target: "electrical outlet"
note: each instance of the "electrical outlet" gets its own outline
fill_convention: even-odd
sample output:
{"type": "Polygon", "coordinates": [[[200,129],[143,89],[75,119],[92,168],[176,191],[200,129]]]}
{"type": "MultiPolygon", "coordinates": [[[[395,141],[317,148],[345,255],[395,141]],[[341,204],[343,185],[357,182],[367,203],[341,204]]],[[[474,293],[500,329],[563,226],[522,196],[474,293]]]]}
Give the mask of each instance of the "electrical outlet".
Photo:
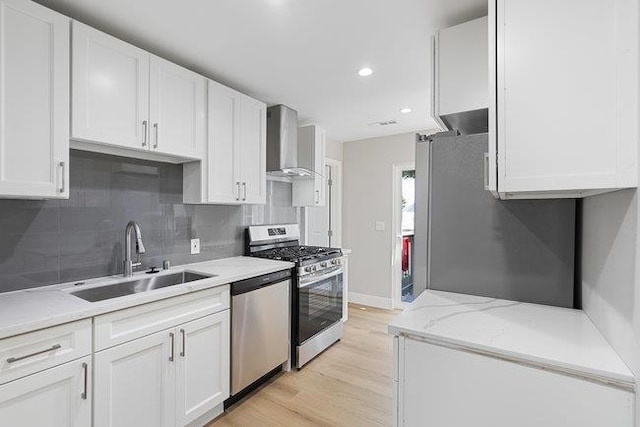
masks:
{"type": "Polygon", "coordinates": [[[200,252],[200,239],[191,239],[190,250],[190,252],[192,255],[201,253],[200,252]]]}
{"type": "Polygon", "coordinates": [[[376,221],[375,224],[375,230],[378,231],[385,231],[385,222],[383,221],[376,221]]]}

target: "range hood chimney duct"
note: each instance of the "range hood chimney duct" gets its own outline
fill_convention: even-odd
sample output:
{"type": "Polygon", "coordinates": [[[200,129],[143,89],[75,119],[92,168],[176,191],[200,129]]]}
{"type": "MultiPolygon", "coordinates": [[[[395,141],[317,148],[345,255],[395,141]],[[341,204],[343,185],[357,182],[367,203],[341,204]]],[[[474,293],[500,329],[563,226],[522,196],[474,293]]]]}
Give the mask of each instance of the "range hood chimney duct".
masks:
{"type": "Polygon", "coordinates": [[[305,168],[299,167],[298,152],[298,127],[297,112],[289,107],[282,105],[276,105],[267,109],[267,158],[266,160],[267,172],[272,175],[283,176],[311,176],[315,173],[305,168]]]}

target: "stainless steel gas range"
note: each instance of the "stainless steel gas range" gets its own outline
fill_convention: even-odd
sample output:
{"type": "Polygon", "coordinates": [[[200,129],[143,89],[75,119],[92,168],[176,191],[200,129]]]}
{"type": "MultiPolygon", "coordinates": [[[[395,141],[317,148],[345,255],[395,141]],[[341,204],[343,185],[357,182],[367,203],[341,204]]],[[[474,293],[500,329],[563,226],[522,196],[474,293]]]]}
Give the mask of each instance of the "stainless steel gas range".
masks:
{"type": "Polygon", "coordinates": [[[342,334],[343,266],[342,251],[337,248],[305,246],[299,245],[300,231],[297,224],[250,226],[247,232],[247,255],[277,260],[293,261],[296,265],[293,277],[292,310],[292,365],[299,368],[341,338],[342,334]]]}

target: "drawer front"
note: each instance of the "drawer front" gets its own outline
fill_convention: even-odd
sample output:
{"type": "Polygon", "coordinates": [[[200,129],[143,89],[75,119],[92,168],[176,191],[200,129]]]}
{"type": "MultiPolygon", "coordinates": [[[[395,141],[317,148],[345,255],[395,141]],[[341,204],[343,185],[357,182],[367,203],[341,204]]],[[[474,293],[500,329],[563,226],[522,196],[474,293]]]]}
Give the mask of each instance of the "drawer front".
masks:
{"type": "Polygon", "coordinates": [[[0,340],[0,385],[8,382],[70,361],[90,354],[92,350],[91,319],[86,319],[79,321],[65,324],[20,335],[0,340]]]}
{"type": "Polygon", "coordinates": [[[95,317],[94,324],[95,351],[99,351],[122,343],[164,330],[195,319],[230,308],[230,302],[229,285],[219,287],[171,298],[118,311],[95,317]]]}

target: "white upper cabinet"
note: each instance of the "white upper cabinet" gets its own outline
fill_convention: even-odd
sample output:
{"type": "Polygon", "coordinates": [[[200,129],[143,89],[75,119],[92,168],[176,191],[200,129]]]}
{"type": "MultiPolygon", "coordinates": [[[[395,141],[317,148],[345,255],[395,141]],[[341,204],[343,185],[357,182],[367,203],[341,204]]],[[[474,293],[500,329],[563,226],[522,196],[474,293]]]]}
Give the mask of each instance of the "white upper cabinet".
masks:
{"type": "Polygon", "coordinates": [[[152,55],[143,50],[78,22],[73,22],[72,80],[72,138],[89,144],[73,145],[77,148],[126,155],[133,155],[126,151],[110,151],[104,146],[119,149],[136,150],[134,156],[147,157],[154,155],[166,156],[176,161],[202,158],[206,136],[206,97],[205,78],[182,67],[152,55]]]}
{"type": "Polygon", "coordinates": [[[240,203],[240,178],[235,175],[239,167],[239,158],[236,141],[239,133],[239,121],[238,117],[240,108],[241,94],[234,90],[213,81],[209,81],[208,114],[208,147],[207,164],[203,164],[205,174],[208,170],[208,177],[203,184],[208,188],[208,201],[229,204],[240,203]]]}
{"type": "Polygon", "coordinates": [[[76,21],[73,22],[72,81],[72,138],[86,141],[137,149],[148,149],[149,105],[149,54],[145,51],[76,21]]]}
{"type": "Polygon", "coordinates": [[[487,109],[489,100],[488,91],[488,47],[487,16],[478,19],[438,31],[434,37],[432,65],[432,115],[442,128],[446,128],[447,115],[487,109]]]}
{"type": "Polygon", "coordinates": [[[156,56],[151,56],[150,65],[150,128],[150,145],[153,150],[169,154],[188,157],[201,158],[206,139],[206,79],[200,75],[156,56]]]}
{"type": "Polygon", "coordinates": [[[2,84],[0,92],[0,197],[13,198],[68,198],[69,146],[69,19],[34,2],[23,0],[1,0],[0,13],[2,20],[0,27],[0,77],[2,84]]]}
{"type": "Polygon", "coordinates": [[[238,175],[242,190],[242,202],[249,204],[266,204],[266,104],[242,94],[240,113],[240,126],[238,146],[238,156],[239,164],[238,175]]]}
{"type": "Polygon", "coordinates": [[[326,175],[325,167],[326,145],[326,133],[324,129],[314,125],[310,125],[304,127],[298,128],[298,166],[315,171],[314,177],[306,178],[294,179],[292,190],[292,202],[294,206],[324,206],[326,202],[326,175]]]}
{"type": "Polygon", "coordinates": [[[266,105],[263,103],[209,79],[208,86],[208,137],[205,161],[185,164],[184,169],[184,203],[239,204],[266,204],[266,105]]]}
{"type": "Polygon", "coordinates": [[[489,4],[490,74],[491,112],[490,116],[489,189],[505,198],[580,197],[637,186],[638,104],[638,3],[631,0],[573,0],[565,1],[491,0],[489,4]]]}

